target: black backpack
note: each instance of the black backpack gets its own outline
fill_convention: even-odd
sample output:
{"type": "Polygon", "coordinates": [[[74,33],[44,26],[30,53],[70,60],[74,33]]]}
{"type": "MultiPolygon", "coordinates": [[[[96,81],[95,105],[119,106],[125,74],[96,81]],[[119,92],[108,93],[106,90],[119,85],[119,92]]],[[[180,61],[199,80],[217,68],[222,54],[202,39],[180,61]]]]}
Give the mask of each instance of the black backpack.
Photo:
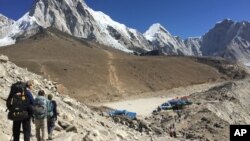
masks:
{"type": "Polygon", "coordinates": [[[28,98],[26,94],[26,84],[20,81],[19,82],[12,84],[9,96],[6,103],[7,107],[9,111],[8,115],[8,119],[15,121],[19,121],[24,120],[29,118],[29,103],[30,103],[28,98]]]}

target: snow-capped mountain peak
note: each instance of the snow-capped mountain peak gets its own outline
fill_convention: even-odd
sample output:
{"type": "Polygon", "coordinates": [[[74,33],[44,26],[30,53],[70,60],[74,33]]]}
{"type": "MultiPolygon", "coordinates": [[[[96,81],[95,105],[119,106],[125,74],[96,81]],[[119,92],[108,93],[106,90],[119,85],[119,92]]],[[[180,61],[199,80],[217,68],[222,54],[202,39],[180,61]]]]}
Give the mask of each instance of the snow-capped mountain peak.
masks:
{"type": "Polygon", "coordinates": [[[143,34],[147,39],[151,41],[155,38],[156,34],[161,34],[162,33],[166,34],[171,35],[160,23],[156,23],[152,25],[151,25],[149,29],[143,34]]]}
{"type": "Polygon", "coordinates": [[[161,50],[163,54],[170,55],[193,55],[192,50],[186,47],[183,40],[177,36],[172,36],[161,24],[157,23],[155,24],[153,24],[144,34],[145,38],[151,42],[155,50],[156,49],[161,50]]]}

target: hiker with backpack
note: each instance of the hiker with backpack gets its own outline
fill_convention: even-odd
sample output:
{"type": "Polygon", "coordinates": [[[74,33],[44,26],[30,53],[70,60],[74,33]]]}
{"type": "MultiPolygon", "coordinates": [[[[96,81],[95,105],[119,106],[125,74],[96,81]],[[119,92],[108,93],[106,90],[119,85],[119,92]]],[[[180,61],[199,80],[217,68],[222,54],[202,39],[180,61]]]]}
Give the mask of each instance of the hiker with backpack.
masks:
{"type": "Polygon", "coordinates": [[[57,105],[55,101],[53,99],[52,101],[53,95],[49,94],[48,97],[48,110],[47,123],[48,135],[48,139],[50,140],[54,139],[52,137],[52,133],[55,127],[55,122],[57,119],[57,105]]]}
{"type": "Polygon", "coordinates": [[[34,121],[36,129],[36,135],[37,141],[45,141],[45,127],[46,129],[45,125],[47,114],[47,99],[45,97],[45,92],[42,90],[41,89],[38,93],[38,96],[36,97],[34,102],[33,113],[35,121],[34,121]],[[41,137],[40,135],[41,132],[41,137]]]}
{"type": "Polygon", "coordinates": [[[6,101],[6,105],[8,110],[9,110],[8,117],[8,119],[13,121],[13,125],[12,129],[13,135],[13,141],[19,141],[20,135],[20,131],[21,125],[22,125],[24,137],[24,141],[30,141],[31,131],[31,125],[32,109],[32,105],[34,102],[34,100],[31,91],[30,91],[33,84],[31,80],[26,83],[20,81],[11,85],[11,87],[9,95],[6,101]]]}

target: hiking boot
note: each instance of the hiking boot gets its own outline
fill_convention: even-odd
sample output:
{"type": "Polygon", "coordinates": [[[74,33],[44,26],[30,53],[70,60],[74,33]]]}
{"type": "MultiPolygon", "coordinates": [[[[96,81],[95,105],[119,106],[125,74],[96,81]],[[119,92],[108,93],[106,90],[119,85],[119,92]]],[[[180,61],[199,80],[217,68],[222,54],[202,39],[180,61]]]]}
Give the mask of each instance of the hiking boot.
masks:
{"type": "Polygon", "coordinates": [[[52,133],[48,135],[48,140],[52,140],[53,138],[52,137],[52,133]]]}

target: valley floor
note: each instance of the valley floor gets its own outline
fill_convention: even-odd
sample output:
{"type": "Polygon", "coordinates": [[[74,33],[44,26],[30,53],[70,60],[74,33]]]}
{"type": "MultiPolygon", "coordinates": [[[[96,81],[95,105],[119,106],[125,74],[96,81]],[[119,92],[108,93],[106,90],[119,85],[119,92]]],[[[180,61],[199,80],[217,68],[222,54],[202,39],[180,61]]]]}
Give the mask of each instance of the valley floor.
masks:
{"type": "Polygon", "coordinates": [[[152,112],[161,104],[171,99],[173,99],[177,97],[186,96],[191,95],[189,94],[205,91],[217,85],[225,83],[226,82],[220,82],[216,83],[209,83],[194,85],[185,87],[181,87],[168,90],[161,91],[155,92],[150,92],[142,94],[144,96],[139,97],[135,97],[124,100],[122,100],[114,102],[95,104],[92,106],[105,106],[114,109],[123,110],[127,110],[132,112],[136,112],[139,117],[141,116],[144,117],[151,116],[152,112]]]}

